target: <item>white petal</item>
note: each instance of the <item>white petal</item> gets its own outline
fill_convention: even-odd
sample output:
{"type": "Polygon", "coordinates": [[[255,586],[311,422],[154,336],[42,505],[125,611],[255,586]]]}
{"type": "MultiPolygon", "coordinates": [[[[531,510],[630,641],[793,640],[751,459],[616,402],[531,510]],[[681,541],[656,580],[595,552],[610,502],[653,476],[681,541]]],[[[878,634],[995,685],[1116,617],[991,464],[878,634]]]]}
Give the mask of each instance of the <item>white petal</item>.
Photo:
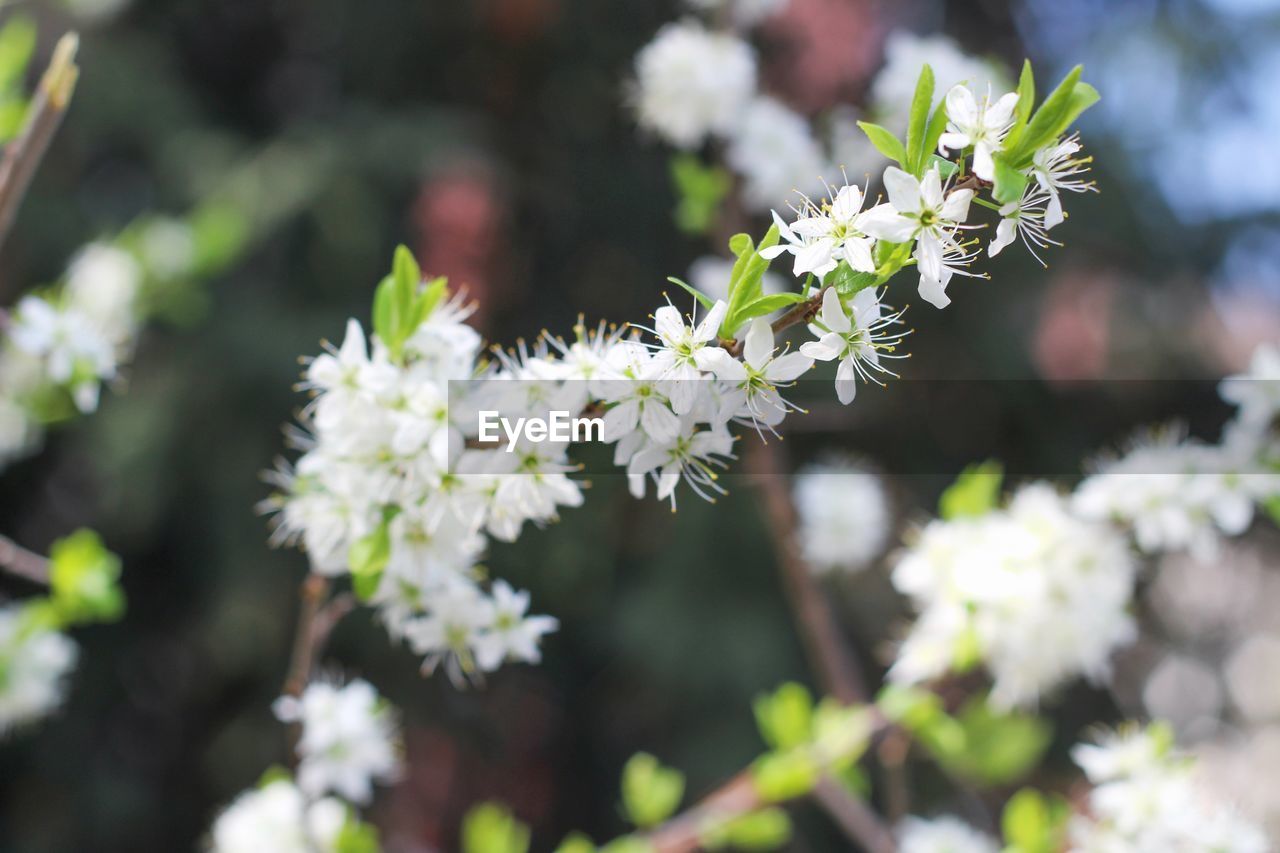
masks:
{"type": "Polygon", "coordinates": [[[839,190],[832,204],[831,214],[836,221],[845,222],[851,221],[861,208],[862,204],[862,196],[861,189],[854,185],[847,185],[839,190]]]}
{"type": "Polygon", "coordinates": [[[940,154],[946,154],[948,150],[954,151],[963,149],[967,147],[972,143],[968,134],[951,132],[944,132],[939,138],[938,150],[940,154]]]}
{"type": "Polygon", "coordinates": [[[858,229],[867,234],[888,242],[899,243],[910,240],[919,226],[916,220],[899,214],[891,204],[881,204],[861,214],[857,224],[858,229]]]}
{"type": "Polygon", "coordinates": [[[952,192],[947,198],[941,209],[940,214],[942,218],[954,222],[963,223],[967,218],[970,204],[974,194],[972,189],[960,189],[952,192]]]}
{"type": "Polygon", "coordinates": [[[845,359],[838,365],[835,385],[839,401],[844,405],[848,405],[855,399],[857,387],[856,371],[854,365],[853,359],[845,359]]]}
{"type": "Polygon", "coordinates": [[[945,308],[951,302],[945,291],[946,283],[929,278],[922,274],[919,280],[919,294],[926,301],[940,309],[945,308]]]}
{"type": "Polygon", "coordinates": [[[840,297],[833,286],[824,291],[820,318],[829,331],[843,334],[851,331],[852,325],[840,297]]]}
{"type": "Polygon", "coordinates": [[[973,172],[979,177],[986,181],[994,181],[994,165],[990,143],[982,141],[975,145],[973,164],[973,172]]]}
{"type": "Polygon", "coordinates": [[[662,339],[678,339],[683,335],[684,321],[678,309],[670,305],[665,305],[657,310],[654,315],[655,323],[654,329],[662,339]]]}
{"type": "Polygon", "coordinates": [[[766,371],[766,378],[771,382],[784,383],[793,381],[811,368],[814,360],[803,353],[793,352],[784,355],[772,361],[766,371]]]}
{"type": "Polygon", "coordinates": [[[1049,200],[1046,209],[1044,217],[1044,225],[1046,230],[1050,229],[1063,222],[1065,218],[1059,192],[1055,188],[1051,188],[1049,200]]]}
{"type": "Polygon", "coordinates": [[[940,173],[937,168],[931,168],[923,177],[920,182],[920,196],[923,205],[932,210],[938,210],[943,201],[940,173]]]}
{"type": "Polygon", "coordinates": [[[988,128],[1002,130],[1011,123],[1018,100],[1018,93],[1010,92],[1002,96],[987,108],[984,118],[984,122],[988,128]]]}
{"type": "Polygon", "coordinates": [[[664,445],[675,441],[679,434],[680,422],[676,415],[666,406],[658,402],[651,400],[644,404],[641,414],[640,423],[645,433],[656,442],[664,445]]]}
{"type": "Polygon", "coordinates": [[[994,257],[1006,246],[1014,242],[1016,237],[1017,225],[1016,220],[1005,218],[998,224],[995,237],[988,246],[988,257],[994,257]]]}
{"type": "Polygon", "coordinates": [[[744,339],[743,356],[746,363],[756,370],[760,370],[768,362],[774,351],[773,332],[769,322],[766,317],[756,317],[752,321],[748,332],[744,339]]]}
{"type": "Polygon", "coordinates": [[[722,300],[718,300],[697,327],[694,334],[694,340],[701,342],[706,342],[714,339],[727,311],[727,304],[722,300]]]}
{"type": "Polygon", "coordinates": [[[971,90],[964,84],[957,84],[950,89],[945,97],[948,120],[960,128],[973,128],[977,123],[978,109],[975,97],[971,90]]]}
{"type": "Polygon", "coordinates": [[[843,249],[844,258],[854,270],[871,273],[877,269],[872,254],[873,240],[869,238],[855,238],[846,239],[843,249]]]}
{"type": "Polygon", "coordinates": [[[919,182],[910,174],[894,166],[888,166],[884,172],[883,181],[891,203],[894,209],[901,213],[914,213],[920,211],[921,193],[921,187],[919,182]]]}
{"type": "Polygon", "coordinates": [[[838,357],[843,350],[843,340],[831,333],[819,341],[811,341],[801,344],[799,349],[800,353],[812,359],[823,361],[829,361],[838,357]],[[828,342],[828,338],[836,338],[835,346],[828,342]]]}

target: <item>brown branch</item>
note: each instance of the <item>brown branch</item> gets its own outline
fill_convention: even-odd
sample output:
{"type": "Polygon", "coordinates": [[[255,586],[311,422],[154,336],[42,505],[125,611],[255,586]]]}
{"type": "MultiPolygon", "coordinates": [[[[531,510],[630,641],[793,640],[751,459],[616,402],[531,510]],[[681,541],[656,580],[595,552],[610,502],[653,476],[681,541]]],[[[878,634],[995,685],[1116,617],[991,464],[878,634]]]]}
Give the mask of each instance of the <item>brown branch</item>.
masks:
{"type": "MultiPolygon", "coordinates": [[[[824,294],[830,285],[818,289],[811,297],[794,305],[770,325],[775,335],[784,330],[800,323],[805,323],[812,319],[820,310],[824,294]]],[[[742,340],[722,340],[718,343],[735,358],[741,355],[743,344],[742,340]]]]}
{"type": "Polygon", "coordinates": [[[32,179],[66,111],[80,71],[74,62],[78,44],[78,35],[69,32],[59,40],[28,110],[25,123],[18,137],[7,146],[0,164],[0,245],[4,242],[32,179]]]}
{"type": "Polygon", "coordinates": [[[50,574],[49,561],[44,557],[20,546],[8,537],[0,536],[0,567],[12,575],[47,587],[50,582],[50,574]]]}
{"type": "Polygon", "coordinates": [[[860,666],[845,644],[833,614],[810,567],[802,557],[796,534],[797,519],[784,474],[783,452],[779,442],[757,441],[747,447],[745,464],[760,490],[765,518],[769,526],[795,622],[811,664],[825,692],[845,704],[869,702],[870,698],[860,666]]]}
{"type": "Polygon", "coordinates": [[[301,586],[299,612],[290,659],[290,665],[282,690],[283,694],[296,697],[301,695],[310,680],[318,652],[316,627],[323,603],[331,587],[331,583],[327,578],[314,574],[309,574],[301,586]]]}
{"type": "Polygon", "coordinates": [[[840,826],[847,836],[860,842],[868,853],[894,853],[898,847],[891,832],[866,802],[850,795],[842,785],[828,774],[823,774],[819,779],[813,793],[814,797],[840,826]]]}

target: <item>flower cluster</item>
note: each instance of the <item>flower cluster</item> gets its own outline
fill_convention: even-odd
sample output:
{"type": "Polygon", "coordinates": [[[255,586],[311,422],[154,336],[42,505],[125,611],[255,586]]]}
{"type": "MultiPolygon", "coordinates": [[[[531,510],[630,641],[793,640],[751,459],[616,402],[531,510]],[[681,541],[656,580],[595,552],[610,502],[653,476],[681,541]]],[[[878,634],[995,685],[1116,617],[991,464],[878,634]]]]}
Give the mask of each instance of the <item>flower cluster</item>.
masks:
{"type": "Polygon", "coordinates": [[[289,778],[275,778],[267,781],[258,788],[244,792],[219,815],[212,828],[210,846],[212,853],[257,853],[267,850],[277,853],[341,853],[344,832],[351,824],[350,808],[335,798],[310,799],[289,778]]]}
{"type": "Polygon", "coordinates": [[[864,569],[885,550],[892,523],[892,515],[885,489],[879,477],[853,462],[845,459],[834,459],[802,469],[796,476],[793,498],[799,522],[797,536],[803,555],[810,566],[817,572],[856,571],[864,569]]]}
{"type": "Polygon", "coordinates": [[[1216,799],[1198,780],[1195,765],[1172,748],[1172,737],[1166,728],[1156,725],[1144,729],[1132,728],[1103,736],[1096,744],[1078,744],[1072,756],[1094,786],[1089,796],[1087,809],[1070,823],[1071,849],[1083,853],[1108,853],[1121,850],[1142,853],[1161,851],[1259,853],[1271,849],[1262,830],[1216,799]]]}
{"type": "Polygon", "coordinates": [[[97,409],[102,385],[117,378],[119,367],[131,358],[144,314],[147,310],[145,286],[149,279],[170,280],[187,274],[193,262],[192,237],[186,225],[158,218],[136,228],[130,249],[104,242],[89,244],[74,257],[60,286],[24,296],[0,326],[0,467],[37,449],[46,424],[97,409]]]}
{"type": "Polygon", "coordinates": [[[1111,651],[1134,638],[1135,626],[1128,610],[1137,568],[1123,538],[1107,526],[1081,521],[1070,513],[1068,502],[1046,484],[1031,484],[1017,491],[1007,508],[972,517],[937,520],[928,524],[892,571],[894,587],[909,597],[920,613],[900,649],[889,677],[900,682],[916,683],[982,663],[995,681],[990,702],[999,709],[1034,703],[1045,692],[1080,674],[1095,679],[1107,674],[1111,651]]]}
{"type": "Polygon", "coordinates": [[[65,679],[75,664],[78,653],[76,644],[64,634],[43,625],[31,607],[11,604],[0,608],[0,734],[46,715],[53,711],[62,701],[65,679]]]}
{"type": "Polygon", "coordinates": [[[997,853],[1001,848],[995,840],[975,830],[959,819],[949,816],[928,819],[912,816],[903,821],[898,832],[900,853],[997,853]]]}
{"type": "Polygon", "coordinates": [[[301,732],[296,748],[299,758],[296,784],[309,798],[317,798],[331,791],[349,802],[366,805],[372,797],[373,783],[395,781],[400,766],[397,727],[394,711],[365,680],[354,680],[342,687],[319,680],[310,683],[299,697],[283,696],[273,705],[277,717],[284,722],[300,724],[301,732]]]}
{"type": "Polygon", "coordinates": [[[1240,407],[1216,445],[1187,439],[1177,429],[1160,430],[1137,440],[1123,456],[1096,464],[1096,471],[1077,487],[1073,509],[1083,517],[1117,522],[1132,530],[1138,548],[1147,553],[1186,549],[1201,557],[1214,555],[1219,536],[1238,536],[1251,525],[1256,507],[1280,496],[1280,474],[1275,473],[1275,417],[1280,408],[1280,354],[1272,346],[1262,346],[1255,352],[1250,372],[1225,379],[1219,388],[1223,399],[1240,407]]]}

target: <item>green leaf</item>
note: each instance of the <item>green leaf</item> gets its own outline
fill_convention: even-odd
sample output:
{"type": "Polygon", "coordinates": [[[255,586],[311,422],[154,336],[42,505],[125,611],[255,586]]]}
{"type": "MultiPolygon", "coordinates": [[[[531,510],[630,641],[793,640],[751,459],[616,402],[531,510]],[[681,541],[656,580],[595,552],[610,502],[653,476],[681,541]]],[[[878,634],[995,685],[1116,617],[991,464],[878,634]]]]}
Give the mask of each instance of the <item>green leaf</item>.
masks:
{"type": "Polygon", "coordinates": [[[885,156],[901,165],[906,159],[906,150],[900,140],[890,131],[882,126],[870,122],[858,121],[858,126],[862,129],[876,149],[885,156]]]}
{"type": "Polygon", "coordinates": [[[1025,787],[1016,793],[1007,803],[1002,815],[1001,826],[1006,844],[1005,853],[1054,853],[1064,846],[1066,824],[1071,812],[1069,805],[1058,797],[1048,801],[1042,794],[1025,787]]]}
{"type": "Polygon", "coordinates": [[[232,205],[224,203],[207,203],[200,206],[188,220],[194,247],[192,263],[193,274],[199,277],[207,277],[223,270],[242,252],[250,237],[249,226],[245,215],[232,205]]]}
{"type": "Polygon", "coordinates": [[[1019,169],[1029,167],[1036,150],[1057,139],[1083,111],[1098,101],[1100,96],[1092,86],[1078,82],[1083,66],[1075,66],[1036,111],[1014,144],[1005,141],[1005,156],[1011,165],[1019,169]]]}
{"type": "Polygon", "coordinates": [[[565,838],[556,849],[554,853],[596,853],[598,847],[587,836],[579,832],[574,832],[565,838]]]}
{"type": "Polygon", "coordinates": [[[506,807],[495,803],[485,803],[471,809],[464,819],[462,830],[462,853],[527,853],[530,840],[530,830],[515,818],[506,807]]]}
{"type": "Polygon", "coordinates": [[[940,498],[939,513],[944,520],[985,515],[997,506],[1003,478],[1003,468],[996,460],[989,460],[980,464],[968,466],[952,485],[945,490],[940,498]]]}
{"type": "MultiPolygon", "coordinates": [[[[916,173],[917,177],[922,176],[936,160],[941,160],[946,163],[950,163],[952,173],[959,168],[952,163],[936,156],[939,140],[946,128],[948,119],[945,98],[936,107],[928,124],[922,146],[916,173]]],[[[948,177],[948,173],[942,172],[942,178],[948,177]]]]}
{"type": "Polygon", "coordinates": [[[771,262],[760,255],[760,251],[777,245],[779,238],[779,229],[775,223],[769,230],[758,246],[753,245],[750,237],[746,235],[735,235],[730,242],[730,247],[738,256],[731,273],[727,299],[728,309],[719,331],[720,337],[728,339],[733,337],[742,324],[739,318],[741,309],[759,299],[763,294],[762,279],[771,262]]]}
{"type": "Polygon", "coordinates": [[[801,684],[791,682],[784,684],[772,693],[760,696],[753,701],[753,711],[762,739],[771,749],[787,749],[801,745],[809,740],[812,733],[813,699],[808,689],[801,684]]]}
{"type": "Polygon", "coordinates": [[[657,825],[674,813],[684,793],[684,776],[678,770],[663,767],[654,756],[644,753],[638,753],[631,758],[624,767],[622,778],[622,793],[624,809],[630,821],[638,827],[647,828],[657,825]]]}
{"type": "Polygon", "coordinates": [[[924,158],[926,133],[933,104],[933,95],[935,83],[934,74],[930,65],[924,64],[917,82],[910,109],[906,141],[905,145],[907,160],[906,170],[918,176],[924,158]]]}
{"type": "Polygon", "coordinates": [[[727,315],[722,328],[740,329],[744,325],[759,316],[766,316],[779,309],[804,301],[806,297],[799,293],[791,292],[763,295],[751,302],[738,307],[731,316],[727,315]]]}
{"type": "Polygon", "coordinates": [[[32,19],[26,15],[14,15],[0,30],[0,90],[20,85],[36,45],[37,29],[32,19]]]}
{"type": "Polygon", "coordinates": [[[1034,105],[1035,93],[1034,77],[1032,67],[1029,60],[1024,60],[1017,89],[1018,99],[1014,113],[1014,121],[1003,142],[1003,147],[1007,150],[1012,150],[1016,147],[1029,119],[1034,105]]]}
{"type": "Polygon", "coordinates": [[[705,848],[713,850],[728,848],[747,851],[764,851],[778,849],[790,840],[792,829],[791,821],[785,811],[774,806],[742,815],[703,833],[700,840],[705,848]]]}
{"type": "Polygon", "coordinates": [[[279,765],[272,765],[265,770],[256,784],[256,788],[261,789],[277,782],[287,782],[292,783],[292,775],[287,769],[279,765]]]}
{"type": "Polygon", "coordinates": [[[334,853],[380,853],[381,848],[378,830],[373,825],[362,822],[353,813],[348,815],[347,820],[340,829],[334,841],[334,853]]]}
{"type": "Polygon", "coordinates": [[[692,295],[703,308],[710,309],[714,304],[712,300],[707,296],[699,291],[691,285],[676,277],[669,276],[666,280],[680,287],[692,295]]]}
{"type": "Polygon", "coordinates": [[[91,530],[82,529],[53,543],[50,552],[49,572],[53,606],[61,618],[68,624],[96,621],[114,621],[123,614],[125,607],[124,595],[118,584],[121,571],[121,563],[118,557],[107,551],[98,535],[91,530]]]}
{"type": "Polygon", "coordinates": [[[349,569],[352,576],[353,589],[360,601],[369,601],[377,591],[390,556],[391,547],[389,531],[389,521],[384,520],[375,530],[355,541],[349,548],[348,557],[349,569]]]}
{"type": "Polygon", "coordinates": [[[675,213],[676,224],[683,232],[691,234],[705,234],[716,221],[721,203],[732,187],[732,177],[723,167],[703,165],[695,155],[684,154],[673,157],[670,163],[671,178],[678,197],[675,213]]]}
{"type": "Polygon", "coordinates": [[[975,697],[962,708],[957,719],[964,733],[964,748],[957,753],[940,755],[939,760],[952,771],[987,786],[1005,785],[1017,781],[1038,766],[1052,739],[1052,728],[1049,722],[1037,716],[1021,713],[1000,713],[993,710],[982,697],[975,697]]]}
{"type": "Polygon", "coordinates": [[[818,780],[819,768],[813,758],[800,750],[765,753],[751,765],[753,784],[759,796],[766,802],[780,802],[802,796],[812,791],[818,780]]]}
{"type": "Polygon", "coordinates": [[[875,285],[880,282],[879,274],[856,271],[846,262],[842,260],[838,264],[836,268],[825,276],[822,284],[834,287],[839,295],[847,300],[861,290],[875,285]]]}
{"type": "Polygon", "coordinates": [[[925,172],[932,168],[937,168],[941,178],[945,181],[960,170],[956,163],[936,154],[932,154],[926,164],[925,172]]]}
{"type": "Polygon", "coordinates": [[[1019,201],[1022,197],[1029,180],[1028,176],[1023,172],[1011,166],[1003,154],[998,153],[993,156],[994,168],[994,182],[993,197],[1002,204],[1006,204],[1019,201]]]}

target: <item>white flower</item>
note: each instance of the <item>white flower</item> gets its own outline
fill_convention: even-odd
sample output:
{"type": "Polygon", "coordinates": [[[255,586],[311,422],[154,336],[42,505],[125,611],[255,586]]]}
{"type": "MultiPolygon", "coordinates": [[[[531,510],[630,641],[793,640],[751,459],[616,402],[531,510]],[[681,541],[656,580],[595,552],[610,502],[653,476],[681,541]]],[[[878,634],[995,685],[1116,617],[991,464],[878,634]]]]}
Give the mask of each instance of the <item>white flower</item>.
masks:
{"type": "Polygon", "coordinates": [[[714,494],[723,494],[727,491],[717,482],[719,475],[718,470],[727,467],[724,460],[732,458],[733,437],[725,428],[698,429],[687,422],[681,433],[674,441],[662,444],[648,440],[632,457],[627,470],[634,482],[642,482],[646,474],[656,482],[658,500],[670,498],[673,510],[676,502],[674,489],[683,477],[695,493],[709,501],[714,502],[714,494]]]}
{"type": "Polygon", "coordinates": [[[536,664],[541,658],[538,644],[541,637],[556,630],[558,626],[557,620],[548,616],[527,616],[529,593],[525,591],[516,592],[504,581],[497,581],[493,588],[490,623],[475,639],[475,655],[477,664],[482,671],[495,671],[506,659],[536,664]]]}
{"type": "Polygon", "coordinates": [[[1029,186],[1020,200],[1002,205],[999,210],[1001,220],[997,227],[996,235],[988,246],[988,255],[993,258],[1006,246],[1010,245],[1020,236],[1030,252],[1042,266],[1048,266],[1035,250],[1049,245],[1062,246],[1060,242],[1053,240],[1047,236],[1048,227],[1045,222],[1046,208],[1052,198],[1033,184],[1029,186]]]}
{"type": "Polygon", "coordinates": [[[687,5],[693,9],[707,13],[717,13],[726,7],[735,25],[742,27],[750,27],[779,12],[786,7],[788,0],[686,0],[687,5]]]}
{"type": "Polygon", "coordinates": [[[979,101],[966,85],[955,85],[947,92],[946,99],[948,124],[938,143],[939,152],[945,154],[949,150],[961,150],[973,146],[973,172],[985,181],[994,181],[994,167],[993,154],[1000,149],[1001,142],[1013,124],[1013,115],[1018,99],[1017,93],[1010,92],[991,103],[989,90],[979,101]]]}
{"type": "Polygon", "coordinates": [[[778,392],[778,387],[788,385],[813,366],[813,359],[803,353],[788,353],[776,356],[771,325],[766,317],[756,317],[752,321],[744,340],[742,360],[734,359],[723,349],[708,351],[711,372],[734,389],[727,396],[726,403],[735,416],[749,417],[758,424],[771,428],[780,423],[792,407],[778,392]]]}
{"type": "Polygon", "coordinates": [[[423,671],[430,672],[443,663],[451,680],[459,684],[464,683],[466,677],[475,674],[474,648],[481,631],[488,627],[490,620],[489,603],[480,592],[468,583],[458,583],[433,596],[425,603],[429,611],[408,621],[402,626],[402,633],[415,652],[425,656],[423,671]]]}
{"type": "Polygon", "coordinates": [[[216,820],[212,829],[211,852],[217,853],[338,853],[338,837],[350,818],[349,808],[336,799],[326,798],[311,802],[289,779],[277,779],[259,788],[242,793],[216,820]]]}
{"type": "Polygon", "coordinates": [[[1239,407],[1237,421],[1245,427],[1260,431],[1270,428],[1280,413],[1280,348],[1273,344],[1262,344],[1253,352],[1247,372],[1228,376],[1219,386],[1220,396],[1226,401],[1239,407]]]}
{"type": "Polygon", "coordinates": [[[885,44],[885,64],[871,84],[871,98],[876,113],[884,118],[880,121],[892,129],[906,126],[908,109],[923,65],[930,64],[935,76],[935,104],[956,84],[965,83],[975,92],[1008,89],[1007,73],[992,62],[965,54],[954,41],[945,35],[920,36],[903,30],[897,30],[889,34],[885,44]]]}
{"type": "Polygon", "coordinates": [[[684,415],[692,409],[699,392],[699,380],[704,378],[703,371],[709,371],[719,349],[714,343],[728,306],[722,301],[716,303],[695,327],[673,306],[669,304],[658,309],[654,316],[655,324],[653,330],[660,342],[650,364],[653,376],[670,381],[668,388],[668,395],[673,411],[678,415],[684,415]]]}
{"type": "Polygon", "coordinates": [[[817,192],[822,186],[820,176],[825,164],[822,149],[814,136],[806,119],[773,98],[762,96],[754,99],[745,110],[728,138],[725,161],[732,170],[744,178],[740,194],[747,209],[758,211],[768,210],[780,203],[792,192],[817,192]]]}
{"type": "Polygon", "coordinates": [[[75,665],[78,652],[75,643],[64,634],[41,627],[31,619],[31,611],[19,605],[0,606],[0,734],[49,714],[62,702],[65,678],[75,665]]]}
{"type": "Polygon", "coordinates": [[[100,243],[93,243],[81,249],[68,268],[65,294],[68,304],[84,315],[113,346],[127,346],[136,332],[139,320],[136,302],[142,279],[142,271],[132,255],[120,249],[100,243]]]}
{"type": "Polygon", "coordinates": [[[835,288],[828,288],[823,295],[822,307],[815,322],[808,329],[819,339],[801,344],[800,353],[820,361],[839,360],[835,385],[840,403],[848,405],[855,398],[858,379],[879,382],[874,373],[897,376],[881,363],[882,357],[889,357],[904,335],[890,330],[900,322],[900,313],[883,314],[875,288],[866,288],[856,293],[847,311],[835,288]]]}
{"type": "Polygon", "coordinates": [[[1069,826],[1071,850],[1080,853],[1167,853],[1264,853],[1271,848],[1261,828],[1241,816],[1234,808],[1219,801],[1212,790],[1201,781],[1195,763],[1172,749],[1172,739],[1166,728],[1153,726],[1144,730],[1133,728],[1103,737],[1098,745],[1079,744],[1071,754],[1096,787],[1090,792],[1086,809],[1072,819],[1069,826]]]}
{"type": "Polygon", "coordinates": [[[1090,181],[1082,180],[1079,176],[1088,171],[1091,159],[1075,156],[1082,150],[1076,134],[1068,138],[1053,142],[1034,152],[1031,174],[1039,185],[1049,196],[1044,219],[1046,229],[1054,227],[1065,219],[1061,203],[1060,191],[1079,192],[1096,191],[1096,186],[1090,181]]]}
{"type": "Polygon", "coordinates": [[[1251,455],[1240,455],[1232,445],[1207,445],[1184,439],[1178,430],[1164,430],[1136,439],[1124,457],[1103,463],[1077,487],[1072,509],[1086,519],[1117,522],[1131,528],[1138,547],[1146,553],[1185,549],[1205,558],[1216,554],[1218,535],[1236,536],[1244,532],[1252,521],[1255,503],[1280,493],[1280,475],[1259,469],[1251,455]]]}
{"type": "Polygon", "coordinates": [[[891,165],[884,173],[884,183],[889,196],[889,204],[876,206],[859,223],[864,232],[880,239],[896,243],[917,240],[915,254],[921,274],[921,296],[939,307],[944,307],[949,300],[926,287],[926,283],[944,286],[949,277],[944,255],[956,245],[953,234],[956,226],[966,220],[973,193],[972,189],[961,189],[945,194],[940,175],[936,168],[930,169],[921,180],[891,165]]]}
{"type": "Polygon", "coordinates": [[[746,43],[734,36],[709,32],[696,21],[666,24],[637,55],[635,101],[639,123],[677,147],[694,149],[710,134],[728,132],[755,92],[756,86],[756,61],[753,51],[746,43]]]}
{"type": "Polygon", "coordinates": [[[901,648],[889,676],[899,682],[919,682],[937,677],[950,669],[983,662],[994,679],[991,703],[999,709],[1035,703],[1041,694],[1080,674],[1095,681],[1108,673],[1111,651],[1134,638],[1136,632],[1129,609],[1136,567],[1123,539],[1107,526],[1080,521],[1069,513],[1067,504],[1047,483],[1024,486],[1006,508],[980,517],[931,522],[892,571],[894,587],[912,599],[920,615],[901,648]]]}
{"type": "Polygon", "coordinates": [[[1000,847],[995,840],[983,834],[956,818],[949,816],[927,819],[909,816],[903,822],[899,830],[898,853],[998,853],[1000,847]]]}
{"type": "Polygon", "coordinates": [[[332,791],[350,802],[366,804],[371,800],[374,782],[393,782],[400,770],[398,735],[394,712],[367,681],[355,680],[341,687],[321,681],[310,683],[300,697],[282,696],[273,706],[278,718],[285,722],[301,724],[301,734],[297,746],[299,761],[297,775],[299,788],[311,799],[332,791]]]}
{"type": "Polygon", "coordinates": [[[798,219],[790,227],[774,212],[773,217],[784,242],[760,251],[762,257],[772,259],[787,251],[796,257],[792,272],[798,277],[810,273],[820,278],[835,269],[843,259],[856,271],[874,272],[876,267],[872,254],[875,241],[865,233],[863,223],[875,217],[875,210],[862,212],[863,195],[859,186],[847,185],[836,192],[834,200],[819,206],[805,197],[801,208],[797,210],[798,219]]]}
{"type": "Polygon", "coordinates": [[[9,331],[11,341],[18,349],[43,359],[51,382],[69,386],[78,408],[84,413],[97,408],[99,381],[115,376],[116,360],[111,342],[102,335],[86,315],[72,308],[58,307],[39,297],[27,295],[18,304],[12,326],[9,331]]]}
{"type": "Polygon", "coordinates": [[[797,539],[806,560],[816,572],[862,570],[885,549],[893,517],[881,479],[853,462],[837,459],[802,469],[797,476],[792,493],[799,522],[797,539]]]}

